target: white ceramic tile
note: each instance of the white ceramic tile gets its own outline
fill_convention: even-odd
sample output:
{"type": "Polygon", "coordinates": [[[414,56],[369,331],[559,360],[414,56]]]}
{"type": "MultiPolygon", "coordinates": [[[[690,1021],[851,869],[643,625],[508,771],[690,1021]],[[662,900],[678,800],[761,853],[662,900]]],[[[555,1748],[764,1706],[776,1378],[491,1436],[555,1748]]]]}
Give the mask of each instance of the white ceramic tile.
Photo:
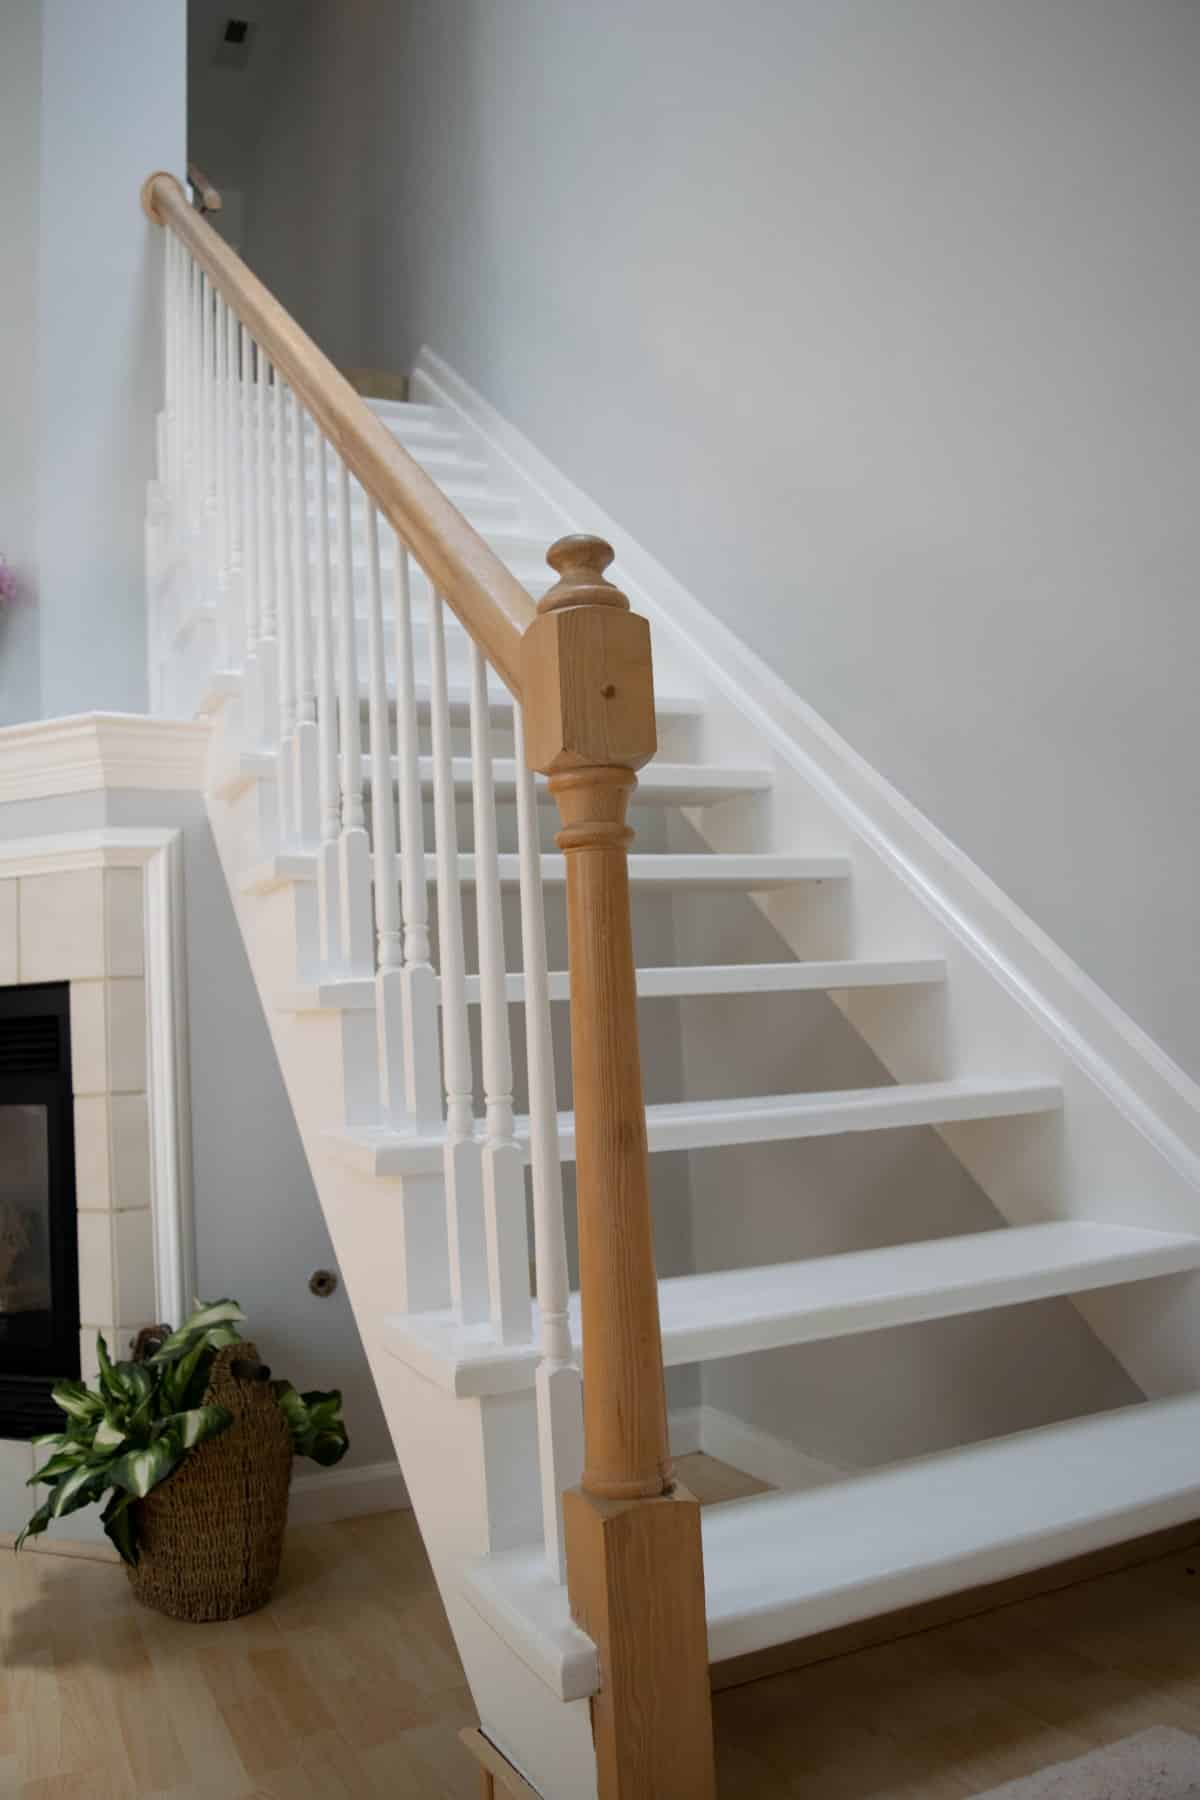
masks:
{"type": "Polygon", "coordinates": [[[104,1096],[80,1096],[74,1102],[76,1183],[79,1210],[108,1210],[111,1205],[109,1102],[104,1096]]]}
{"type": "Polygon", "coordinates": [[[108,1086],[107,1010],[105,982],[98,980],[79,980],[69,984],[72,1084],[76,1095],[96,1095],[106,1093],[108,1086]]]}
{"type": "Polygon", "coordinates": [[[32,1448],[26,1440],[0,1440],[0,1531],[18,1532],[38,1503],[35,1497],[35,1490],[25,1485],[34,1468],[32,1448]]]}
{"type": "Polygon", "coordinates": [[[109,1088],[111,1092],[139,1092],[146,1088],[146,1030],[144,981],[139,978],[121,978],[107,982],[108,1058],[109,1088]]]}
{"type": "Polygon", "coordinates": [[[113,1208],[123,1211],[149,1208],[151,1201],[150,1159],[147,1097],[143,1094],[117,1094],[109,1099],[109,1115],[111,1191],[113,1208]]]}
{"type": "Polygon", "coordinates": [[[19,886],[19,978],[23,983],[101,977],[105,972],[104,920],[102,880],[103,871],[96,869],[20,877],[19,886]]]}
{"type": "Polygon", "coordinates": [[[94,1326],[117,1316],[114,1310],[114,1264],[112,1238],[113,1222],[110,1214],[80,1212],[77,1219],[78,1229],[80,1313],[83,1324],[94,1326]]]}
{"type": "Polygon", "coordinates": [[[18,882],[14,879],[0,881],[0,985],[15,985],[19,978],[18,935],[18,882]]]}
{"type": "Polygon", "coordinates": [[[103,872],[106,908],[105,943],[107,973],[112,976],[141,976],[144,971],[143,893],[143,874],[139,869],[109,869],[103,872]]]}
{"type": "Polygon", "coordinates": [[[155,1323],[156,1311],[152,1233],[150,1212],[123,1212],[115,1217],[117,1318],[133,1321],[136,1325],[155,1323]]]}
{"type": "Polygon", "coordinates": [[[83,1328],[80,1332],[80,1360],[81,1380],[92,1385],[98,1378],[99,1368],[96,1343],[97,1332],[102,1330],[111,1348],[110,1328],[101,1322],[83,1328]]]}

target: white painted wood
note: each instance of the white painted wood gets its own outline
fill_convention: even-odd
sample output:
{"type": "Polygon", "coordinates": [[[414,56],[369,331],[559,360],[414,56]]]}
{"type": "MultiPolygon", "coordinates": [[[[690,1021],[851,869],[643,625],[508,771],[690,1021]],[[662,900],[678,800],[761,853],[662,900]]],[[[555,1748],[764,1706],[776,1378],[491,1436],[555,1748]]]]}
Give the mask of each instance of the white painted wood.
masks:
{"type": "Polygon", "coordinates": [[[60,719],[36,720],[0,729],[0,804],[110,788],[126,788],[203,790],[210,737],[209,721],[159,718],[146,715],[90,713],[60,719]]]}
{"type": "Polygon", "coordinates": [[[238,393],[238,468],[239,538],[241,549],[241,578],[244,633],[244,659],[248,685],[255,678],[251,670],[260,629],[258,579],[258,536],[255,513],[255,489],[256,467],[252,433],[253,429],[254,362],[256,347],[247,328],[240,324],[238,334],[240,378],[238,393]]]}
{"type": "Polygon", "coordinates": [[[156,1319],[175,1323],[188,1316],[197,1290],[193,1192],[186,956],[183,838],[180,832],[171,830],[150,843],[144,866],[143,915],[147,1029],[146,1048],[156,1319]]]}
{"type": "Polygon", "coordinates": [[[378,515],[374,504],[367,502],[368,580],[368,735],[371,776],[370,793],[374,869],[379,873],[375,889],[375,907],[379,1073],[382,1120],[393,1125],[405,1124],[407,1115],[403,1060],[403,1038],[395,1023],[402,1012],[402,964],[400,872],[397,856],[395,805],[389,748],[389,703],[384,632],[378,515]]]}
{"type": "Polygon", "coordinates": [[[526,1001],[526,1046],[530,1108],[530,1156],[533,1198],[536,1284],[540,1327],[536,1389],[544,1540],[548,1568],[558,1582],[567,1579],[562,1509],[562,1493],[582,1478],[584,1453],[581,1379],[572,1346],[569,1317],[569,1285],[557,1109],[538,822],[533,775],[525,765],[523,711],[519,705],[514,708],[523,976],[518,978],[526,1001]]]}
{"type": "Polygon", "coordinates": [[[341,931],[340,972],[351,977],[374,973],[370,892],[370,855],[363,804],[363,764],[357,660],[355,653],[348,525],[349,501],[349,471],[339,455],[335,471],[337,538],[339,653],[339,725],[341,825],[338,846],[338,914],[341,931]]]}
{"type": "Polygon", "coordinates": [[[1039,1225],[1009,1228],[772,1265],[660,1280],[659,1293],[665,1362],[677,1365],[963,1314],[1200,1268],[1200,1238],[1103,1224],[1053,1220],[1039,1225]]]}
{"type": "Polygon", "coordinates": [[[262,584],[261,631],[259,650],[259,691],[255,698],[255,723],[261,742],[277,749],[279,734],[279,654],[278,627],[280,572],[277,559],[273,520],[271,446],[271,388],[273,372],[270,360],[260,348],[258,356],[256,455],[256,497],[259,539],[258,558],[262,584]]]}
{"type": "Polygon", "coordinates": [[[424,837],[424,813],[419,776],[418,714],[411,606],[410,558],[399,537],[395,537],[393,567],[393,600],[396,667],[396,768],[398,788],[402,920],[404,957],[399,1021],[391,1000],[380,1016],[380,1029],[387,1035],[387,1059],[395,1058],[395,1032],[400,1031],[407,1111],[416,1132],[429,1132],[442,1123],[442,1103],[435,1051],[438,1029],[439,984],[431,959],[424,837]]]}
{"type": "MultiPolygon", "coordinates": [[[[766,892],[800,883],[847,879],[850,872],[847,859],[836,856],[743,855],[643,853],[634,852],[628,857],[630,885],[636,890],[655,892],[766,892]]],[[[246,879],[251,885],[282,880],[303,882],[315,880],[315,858],[303,852],[290,851],[257,868],[246,879]]],[[[565,857],[560,853],[543,853],[541,860],[543,885],[558,887],[565,886],[565,857]]],[[[519,859],[516,853],[501,852],[497,861],[502,886],[519,886],[519,859]]],[[[456,857],[457,880],[463,888],[476,884],[475,857],[463,852],[456,857]]],[[[435,858],[426,856],[427,879],[437,879],[438,870],[435,858]]],[[[454,793],[447,775],[447,791],[454,793]]]]}
{"type": "Polygon", "coordinates": [[[318,744],[316,718],[316,680],[313,647],[312,605],[310,570],[313,550],[303,498],[307,479],[304,410],[294,390],[289,399],[291,450],[293,540],[291,560],[293,582],[296,722],[291,779],[294,811],[294,842],[316,846],[320,840],[318,744]]]}
{"type": "MultiPolygon", "coordinates": [[[[687,965],[636,970],[637,992],[644,999],[747,995],[763,992],[839,991],[854,988],[936,985],[945,980],[945,965],[939,958],[900,961],[838,961],[719,965],[687,965]]],[[[314,990],[277,999],[276,1005],[284,1010],[302,1010],[352,1008],[373,1005],[373,993],[361,983],[327,983],[318,999],[314,990]]],[[[552,970],[545,977],[550,1002],[569,1001],[569,972],[552,970]]],[[[526,1004],[527,986],[524,974],[516,971],[505,976],[509,1004],[526,1004]]],[[[479,977],[466,977],[467,1005],[479,1004],[479,977]]]]}
{"type": "MultiPolygon", "coordinates": [[[[634,803],[700,806],[768,790],[773,780],[770,771],[762,768],[661,762],[655,761],[639,774],[634,803]]],[[[513,758],[501,755],[493,758],[493,786],[496,800],[509,803],[516,799],[518,768],[513,758]]],[[[472,771],[469,757],[455,757],[451,763],[456,789],[462,796],[471,793],[472,771]]],[[[432,788],[432,763],[428,757],[420,758],[419,777],[422,788],[427,794],[432,788]]],[[[552,802],[545,780],[539,777],[535,783],[536,799],[544,805],[552,802]]],[[[392,759],[392,780],[398,780],[397,759],[392,759]]]]}
{"type": "MultiPolygon", "coordinates": [[[[659,1279],[659,1299],[665,1365],[672,1367],[820,1341],[1134,1283],[1200,1269],[1200,1238],[1124,1227],[1052,1221],[1035,1227],[1011,1228],[759,1267],[659,1279]]],[[[523,1391],[536,1381],[537,1360],[526,1346],[504,1346],[477,1327],[464,1327],[449,1309],[420,1316],[395,1314],[386,1323],[390,1353],[461,1398],[523,1391]]],[[[581,1344],[579,1296],[572,1294],[566,1311],[571,1355],[578,1356],[581,1344]]]]}
{"type": "Polygon", "coordinates": [[[452,1294],[459,1317],[468,1324],[490,1316],[490,1296],[481,1157],[474,1124],[474,1081],[464,988],[465,963],[455,797],[450,772],[450,721],[447,701],[443,602],[435,600],[432,637],[431,715],[435,786],[435,852],[433,873],[437,886],[443,1073],[447,1107],[444,1154],[452,1294]]]}
{"type": "Polygon", "coordinates": [[[492,786],[492,759],[486,661],[477,646],[471,645],[472,700],[470,726],[473,779],[473,812],[482,1061],[485,1109],[482,1148],[484,1212],[488,1257],[489,1307],[494,1328],[503,1342],[525,1342],[532,1335],[524,1161],[514,1137],[513,1072],[508,1018],[495,801],[492,786]]]}
{"type": "MultiPolygon", "coordinates": [[[[1131,1193],[1137,1193],[1137,1220],[1164,1229],[1193,1229],[1200,1218],[1200,1088],[1003,893],[719,620],[436,358],[421,352],[413,390],[451,408],[468,446],[482,447],[508,486],[542,508],[548,534],[582,528],[601,531],[617,548],[616,580],[651,621],[657,653],[677,658],[683,681],[694,681],[706,694],[699,745],[706,758],[774,759],[773,830],[844,834],[855,860],[853,904],[858,954],[930,951],[946,957],[949,973],[946,1030],[963,1074],[989,1068],[1038,1067],[1062,1082],[1070,1120],[1071,1156],[1057,1160],[1048,1147],[1033,1176],[1027,1162],[995,1151],[985,1137],[955,1136],[951,1147],[1002,1212],[1017,1223],[1029,1217],[1030,1196],[1045,1187],[1060,1215],[1128,1220],[1131,1193]]],[[[1080,1302],[1086,1320],[1147,1392],[1167,1394],[1200,1375],[1200,1331],[1186,1329],[1181,1315],[1170,1332],[1148,1331],[1140,1304],[1080,1302]]],[[[837,997],[854,1027],[899,1080],[923,1072],[930,1054],[926,1019],[875,1006],[868,994],[837,997]]],[[[727,812],[697,820],[701,833],[718,850],[741,841],[727,812]]]]}
{"type": "MultiPolygon", "coordinates": [[[[790,1141],[858,1132],[1017,1117],[1061,1110],[1062,1091],[1055,1083],[1009,1077],[890,1085],[853,1090],[650,1104],[646,1108],[647,1135],[650,1152],[705,1149],[745,1144],[790,1141]]],[[[440,1147],[438,1140],[376,1132],[366,1135],[348,1132],[341,1139],[345,1154],[356,1166],[382,1176],[426,1169],[440,1147]]],[[[575,1132],[573,1112],[558,1114],[559,1151],[566,1161],[574,1158],[575,1132]]],[[[515,1120],[516,1140],[528,1150],[530,1121],[522,1115],[515,1120]]]]}
{"type": "Polygon", "coordinates": [[[296,844],[294,781],[294,736],[296,721],[296,691],[295,686],[296,576],[289,520],[289,500],[287,426],[288,389],[277,369],[272,394],[270,442],[272,531],[277,577],[277,603],[279,723],[280,756],[277,767],[279,840],[284,845],[296,844]]]}
{"type": "MultiPolygon", "coordinates": [[[[1200,1504],[1200,1398],[1190,1395],[1088,1417],[939,1454],[798,1493],[767,1494],[706,1509],[702,1516],[710,1659],[718,1662],[975,1586],[1004,1579],[1193,1519],[1200,1504]]],[[[525,1663],[562,1699],[586,1698],[600,1684],[596,1658],[571,1622],[565,1591],[551,1581],[536,1547],[485,1558],[464,1574],[464,1594],[525,1663]]]]}
{"type": "Polygon", "coordinates": [[[340,920],[338,862],[339,806],[336,647],[330,562],[329,517],[327,504],[329,447],[323,433],[316,437],[316,470],[318,487],[323,503],[317,520],[316,543],[318,783],[320,819],[320,846],[317,854],[320,964],[324,971],[333,973],[342,967],[342,938],[340,920]]]}
{"type": "Polygon", "coordinates": [[[238,322],[233,309],[224,303],[222,312],[223,328],[223,395],[225,458],[223,497],[226,515],[225,528],[225,546],[227,577],[227,666],[240,671],[244,661],[244,634],[242,584],[242,550],[240,534],[241,496],[242,483],[239,456],[238,429],[239,414],[238,399],[238,322]]]}

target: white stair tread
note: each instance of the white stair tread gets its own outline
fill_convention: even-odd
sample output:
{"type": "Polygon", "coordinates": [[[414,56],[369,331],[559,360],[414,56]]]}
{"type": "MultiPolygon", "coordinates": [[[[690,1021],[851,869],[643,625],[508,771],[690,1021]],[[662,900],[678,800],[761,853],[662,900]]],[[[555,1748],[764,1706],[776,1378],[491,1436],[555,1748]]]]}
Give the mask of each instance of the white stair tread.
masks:
{"type": "Polygon", "coordinates": [[[763,1266],[660,1280],[659,1293],[665,1360],[674,1365],[836,1337],[1036,1300],[1200,1267],[1200,1236],[1081,1221],[1054,1221],[763,1266]]]}
{"type": "MultiPolygon", "coordinates": [[[[803,882],[849,878],[850,860],[843,855],[814,855],[690,853],[634,853],[629,856],[629,880],[635,890],[667,892],[680,887],[713,891],[764,891],[803,882]]],[[[263,893],[286,883],[316,881],[316,855],[312,851],[284,851],[251,869],[241,880],[242,892],[263,893]]],[[[561,853],[545,853],[541,859],[543,884],[558,887],[565,884],[566,859],[561,853]]],[[[498,859],[500,880],[505,887],[518,885],[520,862],[516,853],[501,853],[498,859]]],[[[474,885],[476,862],[472,853],[461,853],[458,859],[459,879],[465,888],[474,885]]],[[[436,880],[436,856],[431,852],[426,855],[426,881],[436,880]]]]}
{"type": "MultiPolygon", "coordinates": [[[[655,761],[640,773],[633,801],[657,801],[680,805],[703,805],[736,796],[768,790],[772,784],[772,772],[765,767],[655,761]]],[[[492,758],[492,773],[496,800],[511,803],[516,791],[517,763],[513,757],[501,756],[492,758]]],[[[257,779],[274,779],[275,757],[269,753],[257,750],[241,755],[242,774],[257,779]]],[[[474,788],[472,763],[469,755],[452,757],[452,774],[457,792],[468,796],[474,788]]],[[[419,776],[424,793],[432,794],[434,771],[432,756],[422,755],[419,760],[419,776]]],[[[534,777],[540,797],[548,801],[551,797],[544,776],[534,777]]],[[[392,757],[392,780],[397,784],[400,771],[399,758],[392,757]]],[[[367,786],[371,785],[368,771],[367,786]]]]}
{"type": "MultiPolygon", "coordinates": [[[[1043,1567],[1194,1519],[1200,1511],[1200,1396],[1190,1395],[1123,1408],[933,1455],[801,1492],[771,1493],[704,1509],[702,1520],[710,1660],[718,1662],[1043,1567]]],[[[570,1619],[565,1589],[550,1579],[540,1545],[486,1557],[463,1573],[463,1594],[531,1669],[565,1700],[588,1697],[599,1685],[594,1647],[570,1619]]]]}
{"type": "MultiPolygon", "coordinates": [[[[1200,1269],[1200,1237],[1085,1221],[1052,1221],[758,1267],[659,1279],[658,1290],[665,1364],[675,1366],[908,1325],[1200,1269]]],[[[489,1325],[463,1326],[452,1311],[399,1315],[385,1322],[388,1350],[428,1379],[461,1397],[491,1396],[531,1387],[539,1357],[537,1311],[530,1344],[497,1344],[489,1325]]],[[[579,1297],[571,1296],[571,1333],[577,1350],[581,1343],[579,1297]]]]}
{"type": "MultiPolygon", "coordinates": [[[[941,983],[946,977],[945,961],[940,956],[911,959],[875,959],[723,965],[681,965],[637,969],[637,991],[641,998],[668,998],[747,995],[761,992],[838,991],[845,989],[941,983]]],[[[280,1011],[367,1010],[376,1004],[373,978],[345,979],[332,979],[289,993],[275,1004],[280,1011]]],[[[569,999],[569,972],[559,970],[548,972],[549,995],[554,1002],[569,999]]],[[[525,977],[519,972],[506,975],[507,998],[511,1004],[525,1003],[525,977]]],[[[479,1003],[479,976],[467,976],[467,1003],[479,1003]]]]}
{"type": "MultiPolygon", "coordinates": [[[[1013,1078],[969,1078],[951,1081],[891,1085],[851,1090],[653,1104],[645,1107],[649,1151],[658,1152],[805,1139],[845,1133],[998,1118],[1059,1110],[1063,1093],[1056,1082],[1013,1078]]],[[[330,1134],[354,1166],[383,1177],[427,1172],[440,1166],[442,1134],[426,1137],[361,1126],[330,1134]]],[[[565,1111],[558,1116],[559,1148],[565,1161],[575,1155],[575,1114],[565,1111]]],[[[529,1121],[524,1116],[516,1120],[516,1140],[528,1151],[529,1121]]]]}

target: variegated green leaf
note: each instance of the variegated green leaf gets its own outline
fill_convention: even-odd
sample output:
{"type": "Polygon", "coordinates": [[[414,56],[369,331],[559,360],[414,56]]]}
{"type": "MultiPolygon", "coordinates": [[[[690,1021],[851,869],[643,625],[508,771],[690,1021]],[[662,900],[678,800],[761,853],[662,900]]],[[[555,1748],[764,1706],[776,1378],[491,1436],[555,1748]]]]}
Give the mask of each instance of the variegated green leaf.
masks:
{"type": "Polygon", "coordinates": [[[55,1403],[72,1418],[81,1420],[94,1418],[103,1412],[101,1399],[89,1392],[81,1382],[63,1380],[56,1383],[52,1389],[51,1396],[55,1403]]]}
{"type": "Polygon", "coordinates": [[[61,1445],[65,1442],[64,1434],[56,1432],[48,1432],[33,1437],[30,1441],[32,1447],[36,1448],[51,1445],[61,1445]]]}
{"type": "Polygon", "coordinates": [[[60,1452],[50,1459],[28,1479],[26,1485],[50,1484],[79,1466],[84,1452],[76,1446],[60,1452]]]}
{"type": "Polygon", "coordinates": [[[110,1498],[101,1515],[106,1533],[126,1563],[136,1566],[139,1555],[136,1539],[135,1526],[136,1515],[131,1511],[136,1498],[132,1493],[117,1491],[110,1498]]]}
{"type": "Polygon", "coordinates": [[[160,1430],[168,1428],[176,1435],[182,1449],[190,1449],[225,1430],[233,1422],[233,1415],[224,1407],[217,1405],[209,1405],[170,1415],[156,1427],[160,1430]]]}
{"type": "Polygon", "coordinates": [[[105,1472],[85,1463],[78,1466],[60,1480],[53,1490],[49,1501],[51,1517],[56,1519],[64,1516],[91,1502],[108,1483],[105,1472]]]}
{"type": "MultiPolygon", "coordinates": [[[[236,1323],[244,1322],[245,1316],[238,1304],[230,1299],[204,1305],[198,1304],[192,1314],[166,1339],[150,1361],[159,1364],[176,1360],[190,1349],[197,1334],[203,1334],[219,1327],[229,1329],[236,1323]]],[[[240,1342],[240,1334],[233,1330],[232,1335],[223,1339],[223,1343],[240,1342]]]]}
{"type": "Polygon", "coordinates": [[[14,1549],[19,1550],[27,1538],[45,1533],[51,1517],[50,1502],[46,1502],[38,1508],[16,1537],[14,1549]]]}
{"type": "Polygon", "coordinates": [[[98,1451],[113,1451],[126,1441],[127,1431],[121,1426],[105,1416],[98,1425],[93,1441],[93,1450],[98,1451]]]}
{"type": "Polygon", "coordinates": [[[167,1435],[153,1440],[149,1445],[128,1452],[113,1463],[108,1472],[109,1482],[140,1498],[147,1494],[174,1469],[180,1454],[167,1435]]]}

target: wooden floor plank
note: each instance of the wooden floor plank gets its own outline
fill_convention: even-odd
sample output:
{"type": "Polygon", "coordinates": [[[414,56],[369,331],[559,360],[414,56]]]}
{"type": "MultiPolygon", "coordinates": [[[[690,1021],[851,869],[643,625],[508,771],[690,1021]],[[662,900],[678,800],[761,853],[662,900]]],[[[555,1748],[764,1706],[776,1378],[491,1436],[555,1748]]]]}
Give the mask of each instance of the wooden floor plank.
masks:
{"type": "MultiPolygon", "coordinates": [[[[30,1800],[479,1800],[479,1770],[456,1737],[475,1716],[412,1515],[392,1514],[290,1533],[278,1595],[263,1612],[232,1624],[192,1626],[149,1613],[134,1601],[121,1569],[110,1564],[35,1555],[0,1558],[0,1795],[30,1800]]],[[[1200,1551],[1185,1546],[1132,1566],[718,1693],[714,1699],[722,1796],[746,1800],[959,1800],[1158,1724],[1200,1734],[1200,1551]]],[[[746,1477],[709,1457],[680,1457],[680,1477],[711,1505],[744,1493],[746,1477]]]]}

